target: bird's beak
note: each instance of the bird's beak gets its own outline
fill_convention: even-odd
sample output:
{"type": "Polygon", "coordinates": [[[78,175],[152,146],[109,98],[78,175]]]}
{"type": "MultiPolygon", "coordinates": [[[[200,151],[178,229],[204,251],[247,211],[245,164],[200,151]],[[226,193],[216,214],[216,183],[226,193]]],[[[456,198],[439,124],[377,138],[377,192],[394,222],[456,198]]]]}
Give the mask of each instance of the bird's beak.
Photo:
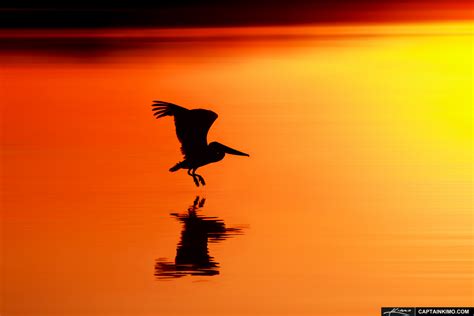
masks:
{"type": "Polygon", "coordinates": [[[237,150],[231,148],[224,145],[221,145],[225,153],[234,155],[245,156],[249,157],[249,154],[244,153],[237,150]]]}

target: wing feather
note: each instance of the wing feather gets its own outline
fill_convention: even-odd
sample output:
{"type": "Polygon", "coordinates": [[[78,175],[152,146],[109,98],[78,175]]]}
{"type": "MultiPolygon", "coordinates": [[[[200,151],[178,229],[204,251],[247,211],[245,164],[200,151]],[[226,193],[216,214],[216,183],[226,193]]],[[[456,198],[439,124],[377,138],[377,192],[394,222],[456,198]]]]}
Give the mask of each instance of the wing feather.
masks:
{"type": "Polygon", "coordinates": [[[189,110],[176,104],[160,101],[154,101],[153,107],[154,115],[157,118],[168,116],[173,116],[175,123],[177,137],[181,143],[181,150],[186,159],[191,159],[194,157],[198,157],[207,148],[207,135],[210,128],[218,116],[215,112],[203,109],[197,109],[189,110]]]}

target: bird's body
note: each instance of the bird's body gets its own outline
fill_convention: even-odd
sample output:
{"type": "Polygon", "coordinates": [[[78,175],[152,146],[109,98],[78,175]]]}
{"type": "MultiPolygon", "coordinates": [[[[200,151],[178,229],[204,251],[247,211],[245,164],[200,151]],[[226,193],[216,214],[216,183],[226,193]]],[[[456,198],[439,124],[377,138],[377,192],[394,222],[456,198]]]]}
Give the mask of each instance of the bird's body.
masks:
{"type": "Polygon", "coordinates": [[[205,185],[203,177],[195,173],[196,169],[205,165],[222,160],[226,153],[244,156],[249,156],[249,155],[228,147],[217,142],[207,143],[207,135],[210,128],[218,116],[215,112],[203,109],[196,109],[190,110],[172,103],[160,101],[154,101],[152,107],[156,118],[167,116],[174,116],[177,137],[181,143],[181,150],[185,159],[169,169],[173,172],[182,169],[187,169],[189,174],[193,179],[197,186],[200,184],[205,185]]]}

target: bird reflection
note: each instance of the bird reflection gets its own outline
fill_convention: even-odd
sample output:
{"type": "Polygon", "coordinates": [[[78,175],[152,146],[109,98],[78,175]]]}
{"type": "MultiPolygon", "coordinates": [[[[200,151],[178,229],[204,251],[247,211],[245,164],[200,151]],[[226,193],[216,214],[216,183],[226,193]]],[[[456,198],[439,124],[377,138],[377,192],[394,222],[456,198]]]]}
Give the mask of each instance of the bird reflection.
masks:
{"type": "Polygon", "coordinates": [[[178,244],[174,263],[168,262],[162,258],[157,260],[155,264],[155,276],[159,279],[179,278],[187,275],[198,276],[211,276],[219,274],[219,265],[209,253],[208,247],[208,243],[217,243],[235,235],[242,235],[242,229],[237,227],[231,228],[226,227],[224,221],[216,217],[208,217],[198,214],[199,209],[203,208],[205,203],[205,199],[201,199],[197,196],[193,203],[185,213],[170,213],[183,225],[182,229],[180,242],[178,244]]]}

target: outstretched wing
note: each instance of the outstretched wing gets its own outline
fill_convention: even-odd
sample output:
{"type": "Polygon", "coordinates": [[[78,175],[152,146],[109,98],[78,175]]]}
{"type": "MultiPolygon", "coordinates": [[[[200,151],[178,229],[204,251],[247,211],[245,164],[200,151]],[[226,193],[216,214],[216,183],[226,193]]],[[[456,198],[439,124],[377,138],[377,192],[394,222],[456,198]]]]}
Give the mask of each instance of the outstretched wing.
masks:
{"type": "Polygon", "coordinates": [[[182,145],[181,149],[186,158],[190,158],[198,156],[203,152],[204,152],[207,146],[207,135],[210,128],[218,116],[215,112],[209,110],[197,109],[189,110],[183,107],[171,103],[160,101],[154,101],[153,107],[154,115],[158,118],[165,116],[174,116],[176,131],[177,136],[182,145]]]}

